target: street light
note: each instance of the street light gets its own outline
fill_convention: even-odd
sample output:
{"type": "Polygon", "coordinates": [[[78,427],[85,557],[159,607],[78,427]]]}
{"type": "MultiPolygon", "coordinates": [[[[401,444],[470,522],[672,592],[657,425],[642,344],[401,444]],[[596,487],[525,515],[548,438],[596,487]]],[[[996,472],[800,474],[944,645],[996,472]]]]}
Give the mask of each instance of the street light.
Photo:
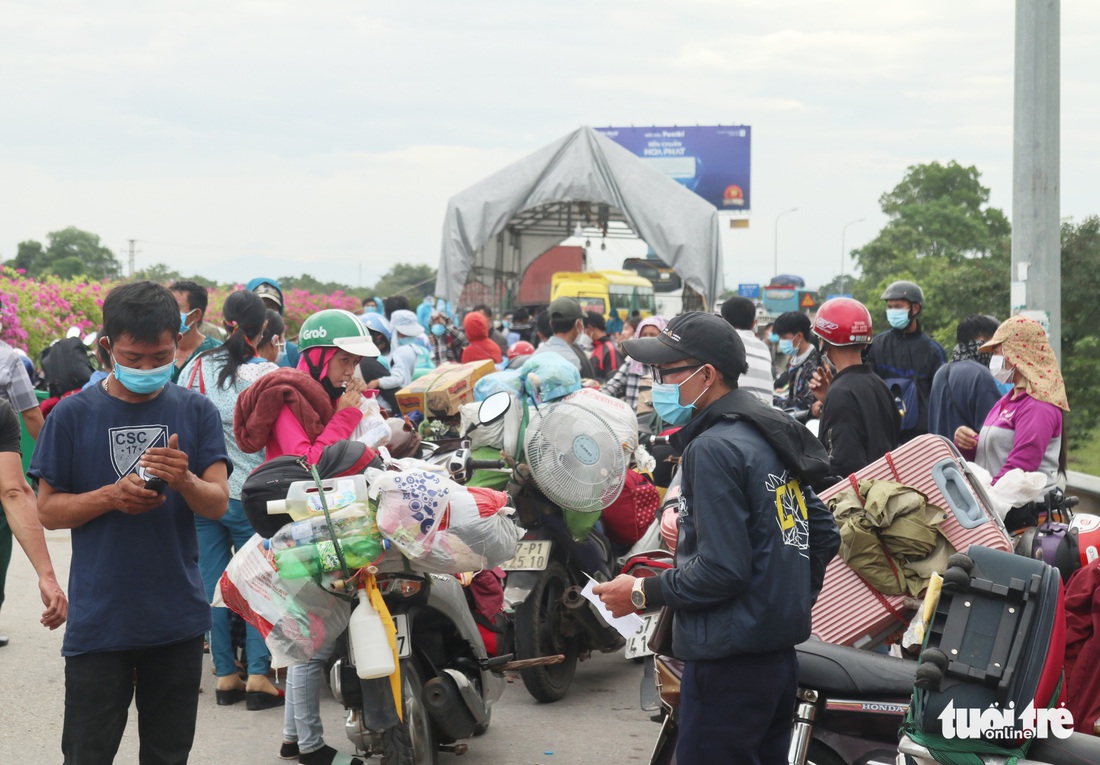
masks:
{"type": "Polygon", "coordinates": [[[841,252],[840,275],[840,292],[845,293],[845,264],[847,256],[846,245],[846,231],[849,226],[865,221],[865,219],[861,218],[845,224],[842,228],[842,243],[841,252]]]}
{"type": "Polygon", "coordinates": [[[800,209],[796,207],[785,211],[776,216],[774,231],[774,271],[773,276],[777,276],[779,274],[778,263],[778,225],[779,219],[788,214],[796,212],[800,209]]]}

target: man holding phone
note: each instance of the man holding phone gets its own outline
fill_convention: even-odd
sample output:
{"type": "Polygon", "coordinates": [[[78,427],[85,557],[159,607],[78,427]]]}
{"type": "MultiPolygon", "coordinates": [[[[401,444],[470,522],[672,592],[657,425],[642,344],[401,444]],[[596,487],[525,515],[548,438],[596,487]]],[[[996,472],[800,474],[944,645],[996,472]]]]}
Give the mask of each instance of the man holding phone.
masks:
{"type": "Polygon", "coordinates": [[[849,298],[834,298],[825,302],[818,311],[812,332],[822,340],[821,356],[823,363],[813,376],[809,386],[816,400],[811,409],[811,416],[820,417],[819,438],[829,453],[831,470],[835,476],[843,478],[876,460],[899,445],[900,417],[894,398],[885,384],[862,359],[862,351],[873,339],[870,313],[861,302],[849,298]]]}
{"type": "Polygon", "coordinates": [[[125,728],[128,709],[136,691],[142,764],[185,764],[193,741],[202,663],[203,637],[212,622],[197,562],[198,550],[194,514],[217,520],[228,506],[227,478],[230,467],[218,411],[206,397],[170,383],[181,323],[176,299],[166,288],[147,281],[116,286],[104,300],[102,345],[114,362],[112,374],[101,383],[60,402],[44,425],[29,472],[40,480],[39,516],[46,529],[72,528],[69,622],[62,649],[66,662],[66,701],[61,745],[66,765],[112,763],[125,728]]]}

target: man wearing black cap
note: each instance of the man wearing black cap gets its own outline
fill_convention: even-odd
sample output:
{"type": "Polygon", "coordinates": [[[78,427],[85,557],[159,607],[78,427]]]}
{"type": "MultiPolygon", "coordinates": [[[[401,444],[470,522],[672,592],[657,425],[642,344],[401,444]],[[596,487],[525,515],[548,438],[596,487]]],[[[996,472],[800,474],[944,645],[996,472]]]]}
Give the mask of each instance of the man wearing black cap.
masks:
{"type": "Polygon", "coordinates": [[[588,358],[574,343],[579,335],[584,331],[584,314],[579,303],[572,298],[562,297],[554,300],[549,306],[548,313],[551,335],[547,340],[539,344],[534,354],[549,353],[557,353],[576,367],[582,379],[593,379],[593,370],[588,358]]]}
{"type": "Polygon", "coordinates": [[[681,765],[720,762],[786,764],[797,679],[796,644],[810,637],[810,610],[823,581],[825,567],[840,545],[832,515],[808,485],[828,475],[828,456],[806,428],[737,387],[747,365],[744,345],[734,329],[718,315],[688,312],[673,319],[659,337],[626,341],[625,350],[635,360],[654,367],[653,406],[667,422],[684,425],[673,437],[673,445],[683,456],[676,567],[647,580],[623,575],[594,589],[615,616],[661,604],[673,609],[673,654],[685,661],[681,692],[680,725],[676,756],[681,765]]]}

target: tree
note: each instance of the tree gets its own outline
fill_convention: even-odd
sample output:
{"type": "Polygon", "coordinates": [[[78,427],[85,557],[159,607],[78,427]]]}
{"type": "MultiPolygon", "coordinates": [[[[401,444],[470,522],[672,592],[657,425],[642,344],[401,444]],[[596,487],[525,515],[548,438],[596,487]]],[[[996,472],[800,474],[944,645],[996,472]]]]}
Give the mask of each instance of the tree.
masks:
{"type": "Polygon", "coordinates": [[[60,266],[60,262],[70,258],[79,259],[83,269],[71,275],[81,274],[103,279],[121,277],[121,265],[109,249],[101,245],[100,236],[72,227],[61,230],[49,233],[47,237],[48,243],[46,255],[48,261],[47,272],[65,277],[54,269],[60,266]]]}
{"type": "Polygon", "coordinates": [[[434,293],[437,270],[427,265],[421,264],[403,264],[396,264],[379,280],[368,294],[384,298],[396,295],[403,294],[410,299],[410,303],[415,305],[426,295],[434,293]]]}
{"type": "Polygon", "coordinates": [[[1100,330],[1095,319],[1096,294],[1100,294],[1100,217],[1090,216],[1078,225],[1066,220],[1061,226],[1062,288],[1062,370],[1071,411],[1067,417],[1069,437],[1074,444],[1082,443],[1100,423],[1100,388],[1096,383],[1100,376],[1100,330]]]}
{"type": "Polygon", "coordinates": [[[297,277],[285,276],[278,279],[282,288],[287,291],[294,289],[301,289],[314,294],[330,295],[337,292],[342,292],[346,294],[357,294],[366,291],[354,289],[348,285],[337,282],[322,282],[307,273],[297,277]]]}
{"type": "Polygon", "coordinates": [[[28,276],[34,277],[57,276],[65,279],[83,275],[98,279],[109,279],[121,277],[121,267],[114,255],[108,248],[102,246],[97,235],[72,227],[48,233],[46,249],[37,241],[30,240],[20,243],[16,258],[4,264],[25,271],[28,276]]]}
{"type": "Polygon", "coordinates": [[[1004,319],[1009,309],[1010,225],[1002,211],[988,206],[989,189],[981,185],[979,170],[953,162],[943,165],[937,162],[909,167],[901,183],[880,198],[880,206],[890,221],[871,242],[853,253],[863,275],[853,281],[852,292],[872,309],[873,316],[881,316],[881,293],[890,282],[908,278],[921,285],[927,300],[921,311],[923,328],[950,348],[961,305],[970,313],[988,313],[1004,319]]]}

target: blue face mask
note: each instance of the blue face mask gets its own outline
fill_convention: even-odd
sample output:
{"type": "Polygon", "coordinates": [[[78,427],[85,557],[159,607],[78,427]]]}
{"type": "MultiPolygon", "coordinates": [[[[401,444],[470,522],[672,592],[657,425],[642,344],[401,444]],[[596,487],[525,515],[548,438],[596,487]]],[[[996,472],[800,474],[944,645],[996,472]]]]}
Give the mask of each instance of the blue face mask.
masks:
{"type": "Polygon", "coordinates": [[[511,326],[511,322],[506,320],[505,320],[503,321],[502,322],[502,327],[504,331],[508,331],[509,330],[511,326]]]}
{"type": "Polygon", "coordinates": [[[417,338],[413,337],[401,337],[398,342],[399,345],[404,346],[414,346],[418,345],[417,338]]]}
{"type": "MultiPolygon", "coordinates": [[[[658,383],[654,382],[652,386],[652,402],[655,410],[664,421],[671,425],[684,425],[691,419],[695,404],[706,391],[702,391],[690,405],[684,405],[680,403],[680,383],[658,383]]],[[[682,382],[686,382],[696,375],[703,368],[701,367],[682,382]]]]}
{"type": "Polygon", "coordinates": [[[908,309],[888,309],[886,311],[886,316],[889,324],[895,329],[904,329],[908,327],[911,321],[908,309]]]}
{"type": "Polygon", "coordinates": [[[442,337],[446,331],[446,327],[441,324],[433,324],[431,327],[431,332],[434,336],[438,337],[442,337]]]}
{"type": "Polygon", "coordinates": [[[768,337],[769,342],[773,345],[775,345],[780,342],[780,337],[774,333],[770,333],[768,337]]]}
{"type": "Polygon", "coordinates": [[[127,367],[114,362],[114,375],[121,385],[132,393],[139,395],[146,395],[157,391],[164,387],[171,379],[174,364],[174,360],[161,367],[149,370],[137,369],[127,367]]]}
{"type": "Polygon", "coordinates": [[[189,312],[180,312],[181,324],[179,332],[182,334],[186,334],[190,328],[187,322],[187,317],[189,316],[189,312]]]}
{"type": "Polygon", "coordinates": [[[378,309],[374,306],[366,306],[363,310],[363,314],[378,314],[378,309]]]}
{"type": "Polygon", "coordinates": [[[778,343],[778,350],[782,353],[788,356],[793,356],[797,354],[797,349],[792,339],[783,339],[781,338],[778,343]]]}

